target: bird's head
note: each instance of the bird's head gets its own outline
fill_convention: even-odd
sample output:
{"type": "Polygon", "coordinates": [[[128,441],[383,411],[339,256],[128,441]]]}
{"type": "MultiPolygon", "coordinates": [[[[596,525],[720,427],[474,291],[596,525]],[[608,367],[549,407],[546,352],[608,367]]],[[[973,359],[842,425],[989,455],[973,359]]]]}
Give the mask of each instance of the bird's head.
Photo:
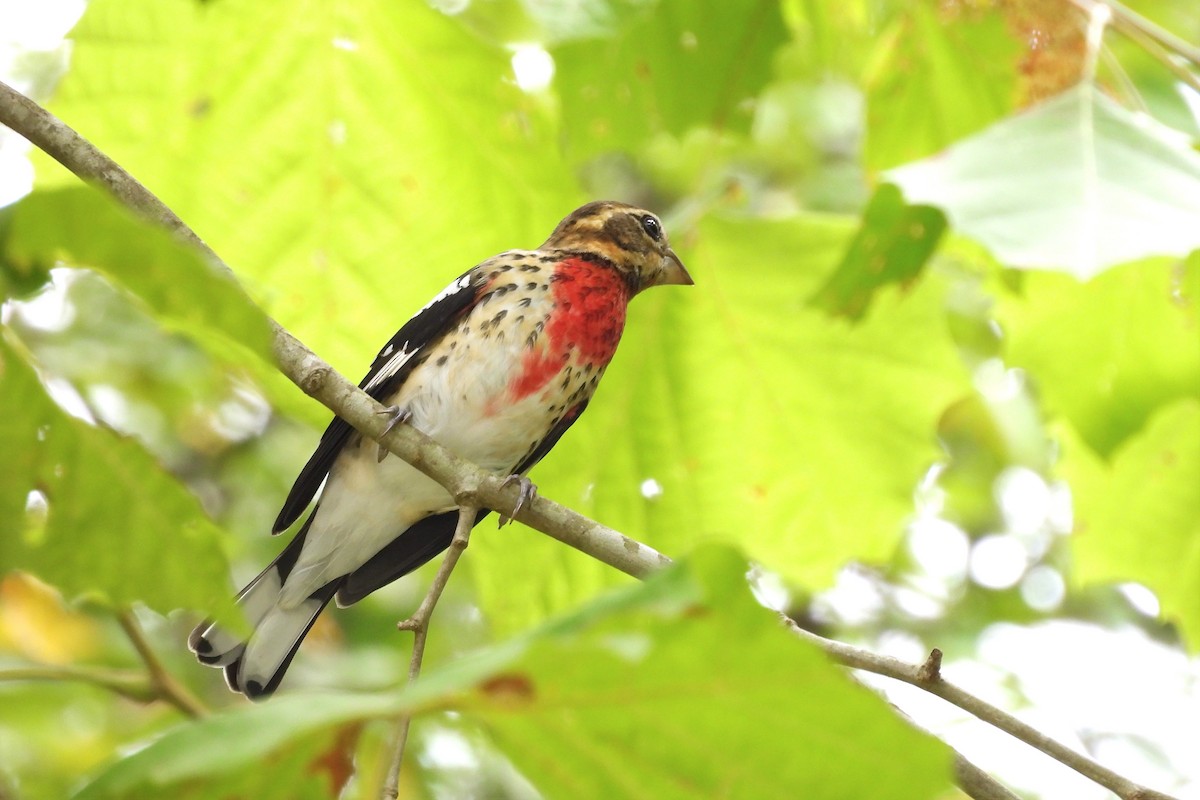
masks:
{"type": "Polygon", "coordinates": [[[582,206],[561,221],[542,248],[599,255],[623,274],[635,292],[651,286],[670,284],[693,285],[693,280],[680,260],[669,245],[664,227],[657,215],[643,209],[613,201],[597,201],[582,206]]]}

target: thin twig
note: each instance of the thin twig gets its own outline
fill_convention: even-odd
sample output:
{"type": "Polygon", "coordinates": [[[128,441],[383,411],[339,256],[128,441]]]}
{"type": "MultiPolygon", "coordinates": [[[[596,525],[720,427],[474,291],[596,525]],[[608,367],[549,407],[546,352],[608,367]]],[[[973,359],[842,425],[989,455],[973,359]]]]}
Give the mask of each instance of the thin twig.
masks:
{"type": "Polygon", "coordinates": [[[824,638],[801,627],[793,620],[784,616],[785,621],[794,633],[815,644],[841,664],[902,681],[942,698],[987,723],[1013,736],[1115,793],[1125,800],[1174,800],[1171,796],[1144,787],[1116,773],[1084,755],[1049,737],[1001,709],[946,681],[937,670],[928,669],[933,657],[922,665],[911,664],[892,657],[874,653],[840,642],[824,638]]]}
{"type": "MultiPolygon", "coordinates": [[[[409,685],[420,675],[431,616],[451,575],[468,544],[471,531],[476,521],[477,508],[463,505],[459,510],[459,516],[454,536],[439,568],[423,600],[415,612],[408,618],[398,623],[398,630],[412,630],[414,637],[408,673],[409,685]]],[[[393,745],[393,755],[381,795],[384,800],[395,800],[398,796],[399,777],[411,722],[411,714],[405,713],[397,722],[393,745]]]]}
{"type": "Polygon", "coordinates": [[[1200,68],[1200,48],[1165,29],[1116,0],[1104,0],[1112,9],[1116,23],[1137,28],[1168,50],[1182,57],[1200,68]]]}
{"type": "Polygon", "coordinates": [[[1172,53],[1182,57],[1196,66],[1200,66],[1200,50],[1114,0],[1068,0],[1092,19],[1101,6],[1109,16],[1106,21],[1111,22],[1113,28],[1126,36],[1143,49],[1185,84],[1194,90],[1200,92],[1200,78],[1172,57],[1172,53]]]}
{"type": "Polygon", "coordinates": [[[131,700],[142,703],[148,703],[160,698],[144,671],[113,670],[91,667],[37,665],[0,670],[0,682],[15,681],[72,681],[85,683],[104,689],[131,700]]]}
{"type": "Polygon", "coordinates": [[[166,701],[188,716],[195,718],[205,717],[210,712],[199,699],[193,694],[168,671],[151,647],[132,611],[124,608],[116,615],[119,622],[147,669],[151,686],[157,697],[166,701]]]}

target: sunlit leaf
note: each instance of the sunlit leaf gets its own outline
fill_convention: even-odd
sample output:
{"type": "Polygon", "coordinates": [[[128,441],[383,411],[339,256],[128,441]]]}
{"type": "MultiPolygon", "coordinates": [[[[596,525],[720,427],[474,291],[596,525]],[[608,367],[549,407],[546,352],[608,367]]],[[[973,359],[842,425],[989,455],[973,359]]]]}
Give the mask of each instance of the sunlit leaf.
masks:
{"type": "Polygon", "coordinates": [[[311,769],[318,747],[328,746],[328,730],[355,720],[375,718],[394,711],[396,702],[381,696],[339,694],[284,697],[257,706],[242,706],[197,723],[176,727],[138,753],[115,762],[74,796],[74,800],[98,800],[102,798],[135,798],[170,789],[172,797],[248,796],[289,798],[329,796],[327,781],[311,769]]]}
{"type": "Polygon", "coordinates": [[[270,359],[270,331],[266,318],[233,279],[158,227],[136,219],[97,190],[84,186],[35,192],[8,211],[12,215],[0,255],[19,274],[48,268],[58,262],[95,269],[136,295],[164,325],[190,333],[203,342],[215,339],[224,341],[223,356],[240,352],[228,344],[236,343],[270,359]]]}
{"type": "Polygon", "coordinates": [[[540,630],[430,672],[416,686],[390,694],[282,696],[257,706],[239,708],[172,731],[109,768],[77,796],[77,800],[142,796],[250,771],[266,781],[262,765],[301,740],[331,726],[389,716],[406,709],[449,708],[483,722],[501,751],[548,797],[608,797],[785,796],[820,786],[822,798],[859,798],[885,782],[890,797],[926,800],[947,785],[949,759],[942,745],[898,719],[883,700],[857,684],[816,649],[790,635],[771,612],[753,603],[744,579],[745,561],[724,550],[713,550],[644,584],[608,596],[540,630]]]}
{"type": "Polygon", "coordinates": [[[578,635],[538,638],[523,660],[477,686],[475,714],[481,716],[497,743],[543,794],[550,797],[763,798],[812,794],[832,800],[867,797],[885,785],[891,798],[933,797],[946,785],[947,753],[941,746],[883,710],[883,701],[853,683],[820,652],[797,641],[780,627],[774,616],[752,602],[744,586],[744,562],[723,552],[706,551],[688,566],[702,587],[700,606],[664,611],[651,606],[603,619],[578,635]]]}
{"type": "Polygon", "coordinates": [[[50,399],[33,372],[12,347],[0,340],[0,452],[6,453],[5,469],[0,470],[0,508],[5,532],[0,537],[0,570],[24,569],[57,586],[69,596],[91,595],[115,604],[144,603],[163,612],[178,608],[229,611],[227,565],[220,549],[218,531],[201,510],[199,502],[161,468],[137,443],[69,416],[50,399]],[[26,499],[34,491],[40,493],[31,508],[33,518],[24,522],[26,499]]]}
{"type": "Polygon", "coordinates": [[[944,153],[888,172],[910,202],[934,205],[944,209],[955,229],[989,247],[998,260],[1012,266],[1058,269],[1086,279],[1114,265],[1153,255],[1183,256],[1200,245],[1200,157],[1180,135],[1148,117],[1128,111],[1092,87],[1080,85],[957,144],[944,153]]]}
{"type": "Polygon", "coordinates": [[[1179,398],[1200,396],[1200,343],[1196,303],[1200,297],[1200,259],[1190,266],[1161,260],[1134,264],[1110,271],[1085,284],[1066,276],[1044,273],[1026,274],[1020,294],[1003,293],[997,315],[1004,329],[1008,362],[1027,370],[1050,411],[1067,417],[1088,445],[1104,456],[1141,427],[1157,408],[1179,398]]]}
{"type": "MultiPolygon", "coordinates": [[[[464,269],[504,249],[536,246],[581,199],[571,170],[557,157],[553,130],[536,104],[513,85],[508,53],[479,39],[425,3],[366,0],[332,8],[320,0],[198,3],[193,0],[94,0],[73,33],[72,67],[51,107],[155,191],[216,250],[271,315],[356,381],[377,350],[411,314],[464,269]]],[[[62,173],[55,165],[41,171],[45,178],[62,173]]]]}
{"type": "Polygon", "coordinates": [[[1160,599],[1163,617],[1179,625],[1191,650],[1200,649],[1200,492],[1200,402],[1193,397],[1164,406],[1141,431],[1116,450],[1108,465],[1068,436],[1063,468],[1075,500],[1075,529],[1072,542],[1077,579],[1083,583],[1136,581],[1152,589],[1160,599]]]}
{"type": "Polygon", "coordinates": [[[873,66],[867,82],[868,121],[865,158],[868,169],[885,169],[926,156],[1000,119],[1013,108],[1017,46],[999,9],[986,10],[970,8],[965,4],[940,4],[913,2],[879,39],[884,55],[873,66]]]}
{"type": "Polygon", "coordinates": [[[663,0],[650,10],[629,14],[621,34],[611,39],[572,42],[552,49],[563,106],[563,118],[573,156],[581,157],[611,150],[635,150],[650,133],[666,132],[680,136],[693,126],[745,129],[750,117],[740,105],[770,78],[771,56],[786,34],[777,3],[757,2],[750,14],[743,4],[711,0],[663,0]]]}
{"type": "Polygon", "coordinates": [[[885,183],[878,188],[863,213],[862,224],[837,267],[828,280],[813,296],[812,302],[828,311],[856,319],[865,313],[875,290],[892,283],[904,284],[915,279],[936,248],[946,227],[946,220],[940,211],[932,207],[906,205],[897,188],[885,183]]]}

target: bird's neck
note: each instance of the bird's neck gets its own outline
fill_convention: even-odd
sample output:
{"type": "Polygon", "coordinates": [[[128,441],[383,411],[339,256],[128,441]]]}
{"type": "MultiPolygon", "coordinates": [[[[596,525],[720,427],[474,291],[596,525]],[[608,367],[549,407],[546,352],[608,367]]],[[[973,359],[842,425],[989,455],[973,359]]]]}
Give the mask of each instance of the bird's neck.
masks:
{"type": "Polygon", "coordinates": [[[551,278],[555,311],[546,328],[552,349],[575,351],[582,361],[598,366],[607,365],[614,353],[624,328],[627,307],[632,292],[623,274],[610,264],[581,257],[571,257],[560,263],[551,278]]]}

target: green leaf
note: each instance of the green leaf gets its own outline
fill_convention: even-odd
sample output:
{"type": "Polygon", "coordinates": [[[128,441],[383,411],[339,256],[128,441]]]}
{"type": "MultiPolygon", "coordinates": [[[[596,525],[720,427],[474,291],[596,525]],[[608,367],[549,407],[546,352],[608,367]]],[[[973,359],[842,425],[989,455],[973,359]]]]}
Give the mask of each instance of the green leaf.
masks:
{"type": "Polygon", "coordinates": [[[907,4],[908,9],[879,40],[883,50],[867,80],[868,123],[865,156],[869,170],[885,169],[929,155],[997,121],[1012,109],[1015,92],[1015,63],[1019,49],[999,8],[985,11],[960,5],[938,5],[918,1],[907,4]]]}
{"type": "Polygon", "coordinates": [[[754,604],[745,582],[745,560],[729,551],[711,549],[645,583],[602,597],[582,610],[538,630],[429,672],[415,685],[390,694],[298,694],[227,712],[173,730],[101,773],[75,800],[146,796],[248,770],[270,779],[260,765],[299,741],[326,728],[412,711],[452,709],[483,723],[496,743],[546,797],[609,797],[784,796],[819,786],[821,798],[861,798],[880,785],[889,785],[889,798],[926,800],[948,785],[949,756],[943,745],[897,718],[885,701],[856,683],[815,648],[789,633],[771,612],[754,604]]]}
{"type": "MultiPolygon", "coordinates": [[[[292,787],[293,779],[275,762],[268,770],[260,769],[264,760],[274,761],[328,729],[358,720],[381,718],[408,707],[394,696],[320,693],[277,697],[267,703],[240,706],[193,723],[179,725],[134,754],[114,762],[74,796],[74,800],[146,797],[148,791],[159,792],[176,786],[228,781],[227,775],[251,780],[248,796],[259,797],[264,790],[279,784],[292,787]]],[[[198,796],[215,796],[210,790],[198,796]]]]}
{"type": "Polygon", "coordinates": [[[1188,265],[1162,260],[1133,264],[1110,271],[1083,285],[1068,276],[1045,273],[1025,274],[1020,294],[1001,293],[996,314],[1006,334],[1007,361],[1026,370],[1035,381],[1037,391],[1051,411],[1065,416],[1088,445],[1105,457],[1129,436],[1140,430],[1159,407],[1180,398],[1200,396],[1200,344],[1196,303],[1200,296],[1200,257],[1188,265]]]}
{"type": "Polygon", "coordinates": [[[863,222],[839,264],[827,281],[813,296],[812,303],[834,314],[843,314],[852,319],[859,319],[866,311],[876,290],[891,283],[905,284],[914,280],[937,247],[946,226],[946,219],[939,210],[928,206],[911,206],[906,204],[897,188],[886,183],[877,189],[863,214],[863,222]]]}
{"type": "MultiPolygon", "coordinates": [[[[827,585],[839,567],[853,559],[881,560],[890,556],[912,505],[912,489],[938,454],[934,433],[937,418],[950,400],[969,391],[966,376],[948,333],[939,280],[924,279],[908,293],[881,291],[860,324],[833,319],[806,303],[844,251],[853,229],[848,221],[803,217],[777,221],[705,219],[684,258],[697,285],[656,289],[633,300],[624,340],[587,413],[532,475],[544,493],[676,558],[709,540],[731,543],[788,579],[814,587],[827,585]]],[[[577,602],[617,579],[606,569],[544,537],[482,530],[472,541],[471,563],[491,625],[512,631],[577,602]],[[537,564],[537,581],[513,581],[537,564]]]]}
{"type": "Polygon", "coordinates": [[[570,149],[576,159],[616,149],[636,152],[650,135],[662,132],[680,136],[696,125],[744,131],[750,118],[740,107],[744,100],[756,94],[770,77],[771,56],[787,35],[776,2],[756,2],[751,10],[747,4],[710,0],[663,0],[650,11],[630,15],[622,34],[609,39],[571,42],[552,49],[570,149]]]}
{"type": "Polygon", "coordinates": [[[1144,116],[1126,110],[1092,87],[1080,85],[956,145],[943,154],[888,172],[888,178],[899,185],[910,203],[926,203],[943,208],[956,230],[988,246],[998,260],[1014,267],[1057,269],[1087,279],[1115,265],[1154,255],[1184,256],[1200,244],[1200,156],[1175,132],[1144,116]]]}
{"type": "MultiPolygon", "coordinates": [[[[508,53],[471,35],[459,23],[419,2],[368,0],[334,7],[320,0],[234,0],[204,4],[188,0],[94,0],[73,32],[72,66],[51,107],[151,188],[210,244],[272,316],[353,380],[363,373],[376,351],[409,316],[462,271],[502,250],[539,244],[581,198],[571,170],[556,154],[555,131],[535,101],[514,86],[508,53]]],[[[56,167],[42,170],[41,176],[60,174],[56,167]]]]}
{"type": "Polygon", "coordinates": [[[160,228],[135,218],[98,190],[84,186],[36,191],[12,207],[9,234],[4,239],[0,257],[15,274],[26,274],[44,270],[60,261],[97,270],[138,296],[166,327],[182,330],[202,342],[219,341],[221,355],[235,355],[243,345],[265,359],[271,359],[271,334],[267,319],[232,278],[160,228]]]}
{"type": "Polygon", "coordinates": [[[946,788],[949,757],[943,746],[884,710],[884,702],[829,663],[824,654],[784,631],[774,614],[752,603],[744,581],[745,561],[727,552],[708,549],[683,568],[700,587],[700,604],[665,611],[652,605],[603,619],[577,635],[538,638],[522,661],[480,685],[474,713],[483,719],[493,738],[544,796],[625,798],[784,797],[808,794],[831,800],[867,797],[887,785],[889,797],[928,799],[946,788]]]}
{"type": "Polygon", "coordinates": [[[1163,617],[1179,625],[1191,650],[1200,649],[1200,493],[1200,401],[1191,397],[1163,407],[1149,421],[1144,429],[1117,449],[1108,465],[1093,455],[1088,448],[1067,435],[1062,471],[1069,482],[1075,502],[1075,529],[1072,543],[1076,578],[1083,583],[1136,581],[1152,589],[1160,599],[1163,617]]]}
{"type": "Polygon", "coordinates": [[[48,396],[33,371],[7,343],[0,338],[0,452],[6,453],[6,468],[0,471],[0,513],[7,529],[0,539],[0,571],[19,569],[33,573],[71,595],[98,595],[111,604],[142,602],[162,612],[182,607],[232,614],[232,604],[228,595],[228,567],[219,545],[219,534],[193,497],[134,441],[86,424],[64,413],[48,396]],[[26,497],[37,490],[46,506],[44,519],[25,520],[26,497]]]}

